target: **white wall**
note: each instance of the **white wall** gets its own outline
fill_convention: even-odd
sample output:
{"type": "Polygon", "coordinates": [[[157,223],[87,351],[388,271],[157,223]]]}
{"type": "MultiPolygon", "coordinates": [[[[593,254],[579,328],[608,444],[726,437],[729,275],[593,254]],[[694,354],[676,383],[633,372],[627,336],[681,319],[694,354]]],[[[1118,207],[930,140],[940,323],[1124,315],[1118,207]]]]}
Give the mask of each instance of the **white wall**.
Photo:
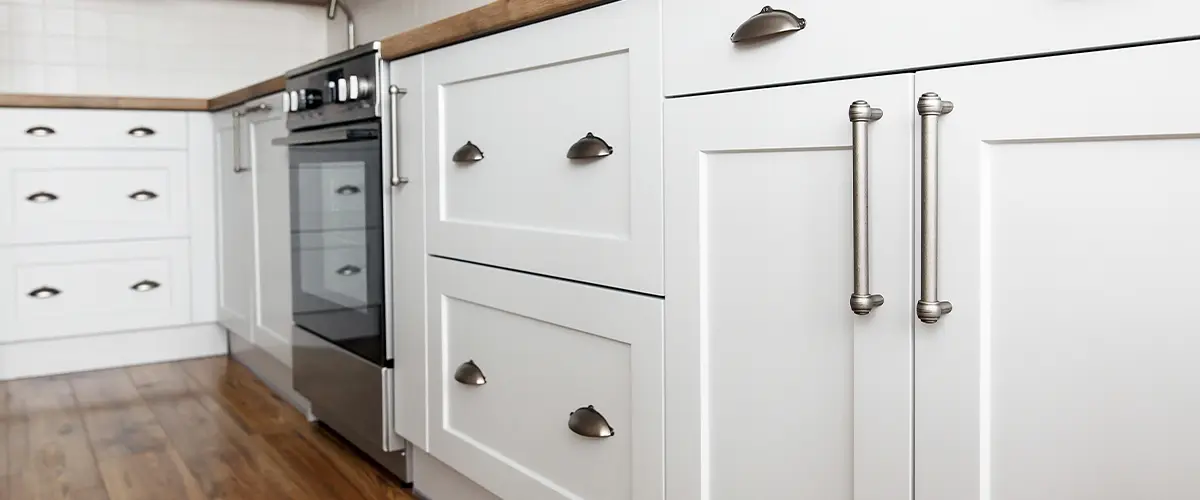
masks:
{"type": "Polygon", "coordinates": [[[242,0],[0,0],[0,92],[189,97],[210,98],[277,75],[328,54],[327,25],[322,8],[242,0]]]}
{"type": "MultiPolygon", "coordinates": [[[[379,39],[451,16],[489,3],[492,0],[343,0],[355,15],[358,42],[362,43],[379,39]]],[[[338,14],[338,22],[330,24],[328,35],[330,53],[346,50],[346,37],[342,14],[338,14]]]]}

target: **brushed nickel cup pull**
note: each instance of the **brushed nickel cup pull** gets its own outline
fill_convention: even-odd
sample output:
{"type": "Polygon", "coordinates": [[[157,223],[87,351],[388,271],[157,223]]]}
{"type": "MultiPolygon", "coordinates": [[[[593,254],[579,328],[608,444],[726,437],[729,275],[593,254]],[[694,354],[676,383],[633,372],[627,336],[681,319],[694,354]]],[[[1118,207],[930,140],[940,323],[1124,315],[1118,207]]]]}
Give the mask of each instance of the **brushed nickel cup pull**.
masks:
{"type": "Polygon", "coordinates": [[[334,271],[341,276],[351,276],[359,274],[362,270],[362,268],[358,266],[350,265],[346,265],[334,271]]]}
{"type": "Polygon", "coordinates": [[[390,159],[391,165],[391,175],[390,182],[393,187],[397,187],[401,185],[409,182],[409,178],[401,175],[400,145],[401,141],[399,114],[399,100],[407,94],[406,90],[394,85],[389,86],[390,121],[392,126],[393,136],[390,159]]]}
{"type": "Polygon", "coordinates": [[[581,436],[592,438],[608,438],[614,436],[614,430],[603,416],[590,405],[589,406],[580,408],[570,414],[568,425],[570,430],[581,436]]]}
{"type": "Polygon", "coordinates": [[[731,34],[730,39],[733,44],[803,30],[806,26],[806,20],[788,11],[780,9],[773,9],[769,6],[765,6],[760,12],[752,16],[745,21],[731,34]]]}
{"type": "Polygon", "coordinates": [[[42,300],[54,297],[62,293],[61,290],[52,287],[42,286],[29,292],[27,295],[32,298],[42,300]]]}
{"type": "Polygon", "coordinates": [[[475,145],[469,141],[468,142],[456,150],[452,157],[452,161],[459,163],[473,163],[484,159],[484,153],[475,145]]]}
{"type": "Polygon", "coordinates": [[[162,285],[155,281],[149,280],[143,280],[131,286],[130,289],[136,292],[147,292],[158,288],[162,285]]]}
{"type": "Polygon", "coordinates": [[[456,370],[454,376],[455,380],[461,384],[475,386],[481,386],[486,384],[487,380],[481,369],[475,364],[473,360],[469,360],[460,365],[456,370]]]}
{"type": "Polygon", "coordinates": [[[138,138],[147,137],[155,135],[156,133],[153,129],[146,127],[137,127],[128,131],[128,135],[138,138]]]}
{"type": "Polygon", "coordinates": [[[39,191],[30,195],[26,197],[27,201],[39,204],[50,203],[60,198],[52,193],[43,191],[39,191]]]}
{"type": "Polygon", "coordinates": [[[132,200],[140,202],[152,200],[158,198],[157,194],[151,191],[145,190],[139,190],[127,196],[132,200]]]}
{"type": "Polygon", "coordinates": [[[883,304],[885,299],[882,295],[870,293],[869,251],[868,180],[868,124],[882,118],[884,112],[878,108],[872,108],[866,101],[858,100],[851,104],[849,110],[849,118],[852,125],[852,177],[854,259],[853,282],[853,292],[850,299],[850,308],[855,315],[867,315],[875,308],[883,304]]]}
{"type": "Polygon", "coordinates": [[[922,95],[919,99],[917,109],[921,119],[921,173],[922,177],[921,208],[922,235],[921,244],[921,297],[916,306],[916,314],[923,323],[933,324],[952,311],[952,304],[947,301],[939,301],[937,288],[938,280],[938,173],[939,166],[938,149],[938,127],[940,117],[949,113],[955,108],[952,102],[942,100],[937,93],[930,92],[922,95]]]}
{"type": "Polygon", "coordinates": [[[344,185],[336,189],[336,194],[345,196],[357,194],[361,192],[361,189],[356,186],[350,185],[344,185]]]}
{"type": "Polygon", "coordinates": [[[36,137],[44,137],[56,134],[56,132],[53,128],[46,126],[35,126],[26,130],[25,133],[36,137]]]}
{"type": "Polygon", "coordinates": [[[593,159],[606,157],[613,153],[613,148],[605,141],[601,138],[594,135],[589,131],[584,137],[576,141],[568,150],[566,156],[570,159],[593,159]]]}

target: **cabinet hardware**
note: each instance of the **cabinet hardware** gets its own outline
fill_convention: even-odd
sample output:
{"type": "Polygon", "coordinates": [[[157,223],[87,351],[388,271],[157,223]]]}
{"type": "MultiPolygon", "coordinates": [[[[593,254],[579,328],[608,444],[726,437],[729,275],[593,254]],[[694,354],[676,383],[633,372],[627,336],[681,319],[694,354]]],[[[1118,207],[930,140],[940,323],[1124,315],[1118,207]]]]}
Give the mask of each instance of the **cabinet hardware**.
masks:
{"type": "Polygon", "coordinates": [[[580,408],[570,414],[568,426],[572,431],[581,436],[592,438],[607,438],[614,435],[614,430],[603,416],[590,405],[589,406],[580,408]]]}
{"type": "Polygon", "coordinates": [[[162,285],[155,281],[149,280],[143,280],[131,286],[130,289],[136,292],[147,292],[158,288],[162,285]]]}
{"type": "Polygon", "coordinates": [[[56,132],[53,128],[46,126],[35,126],[26,130],[25,133],[36,137],[43,137],[56,134],[56,132]]]}
{"type": "Polygon", "coordinates": [[[485,385],[487,381],[486,377],[478,366],[472,360],[468,360],[460,365],[456,370],[454,376],[455,380],[460,383],[466,385],[478,386],[485,385]]]}
{"type": "Polygon", "coordinates": [[[601,138],[594,135],[589,131],[584,137],[576,141],[567,151],[567,158],[572,159],[590,159],[606,157],[613,153],[613,148],[605,141],[601,138]]]}
{"type": "Polygon", "coordinates": [[[849,119],[852,125],[852,177],[854,265],[853,276],[853,292],[850,299],[850,308],[855,315],[867,315],[875,308],[884,304],[884,296],[870,293],[869,250],[868,179],[868,124],[882,118],[884,112],[878,108],[872,108],[867,101],[857,100],[849,106],[849,119]]]}
{"type": "Polygon", "coordinates": [[[155,135],[156,133],[153,129],[145,127],[137,127],[128,131],[128,135],[138,138],[147,137],[155,135]]]}
{"type": "Polygon", "coordinates": [[[362,270],[362,268],[357,266],[351,265],[346,265],[334,271],[341,276],[351,276],[359,274],[362,270]]]}
{"type": "Polygon", "coordinates": [[[256,105],[244,107],[241,112],[241,116],[245,116],[254,113],[271,111],[272,107],[268,104],[264,103],[261,103],[256,105]]]}
{"type": "Polygon", "coordinates": [[[240,166],[241,154],[241,117],[244,116],[244,111],[235,110],[231,113],[233,118],[233,170],[235,174],[244,172],[250,169],[240,166]]]}
{"type": "Polygon", "coordinates": [[[788,11],[780,9],[773,9],[769,6],[765,6],[760,12],[752,16],[745,21],[731,34],[730,39],[733,44],[802,30],[806,27],[806,20],[788,11]]]}
{"type": "Polygon", "coordinates": [[[391,174],[390,183],[395,187],[409,182],[408,178],[401,175],[400,167],[400,148],[401,140],[399,114],[399,100],[407,94],[406,90],[402,89],[395,85],[390,85],[389,90],[390,121],[392,128],[392,142],[390,150],[391,174]]]}
{"type": "Polygon", "coordinates": [[[916,314],[921,321],[928,324],[933,324],[952,311],[952,304],[947,301],[939,301],[937,292],[938,276],[938,171],[939,167],[938,148],[938,128],[940,116],[949,114],[954,108],[953,102],[942,100],[937,93],[929,92],[922,95],[918,100],[917,109],[921,119],[921,225],[922,229],[921,242],[921,297],[916,306],[916,314]]]}
{"type": "Polygon", "coordinates": [[[60,294],[61,290],[52,287],[42,286],[29,292],[27,295],[32,298],[41,300],[42,299],[48,299],[56,296],[60,294]]]}
{"type": "Polygon", "coordinates": [[[30,195],[26,197],[27,200],[34,203],[42,204],[51,202],[60,198],[55,194],[43,191],[39,191],[30,195]]]}
{"type": "Polygon", "coordinates": [[[360,193],[361,189],[356,186],[350,185],[344,185],[336,189],[336,194],[345,196],[348,195],[352,195],[360,193]]]}
{"type": "Polygon", "coordinates": [[[452,157],[452,161],[461,163],[466,162],[477,162],[485,158],[482,151],[475,145],[469,141],[468,142],[456,150],[452,157]]]}
{"type": "Polygon", "coordinates": [[[139,202],[152,200],[158,198],[157,194],[151,191],[145,190],[139,190],[127,196],[131,199],[139,202]]]}

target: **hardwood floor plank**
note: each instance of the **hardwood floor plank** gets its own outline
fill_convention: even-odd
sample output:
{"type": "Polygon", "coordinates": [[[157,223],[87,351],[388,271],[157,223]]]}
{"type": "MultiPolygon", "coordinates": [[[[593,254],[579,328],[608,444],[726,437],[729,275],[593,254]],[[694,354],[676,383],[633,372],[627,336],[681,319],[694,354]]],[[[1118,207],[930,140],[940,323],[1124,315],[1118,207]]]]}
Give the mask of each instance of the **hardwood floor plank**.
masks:
{"type": "Polygon", "coordinates": [[[215,392],[211,400],[203,400],[206,404],[217,403],[237,420],[249,434],[259,434],[279,432],[294,428],[300,425],[307,425],[307,420],[302,414],[288,403],[277,396],[251,373],[247,368],[236,362],[229,362],[214,388],[215,392]]]}
{"type": "Polygon", "coordinates": [[[315,490],[320,498],[354,499],[366,498],[323,454],[318,451],[296,429],[291,431],[262,436],[268,446],[268,450],[280,462],[300,476],[306,479],[307,485],[315,490]]]}
{"type": "Polygon", "coordinates": [[[97,466],[71,386],[65,379],[53,378],[11,381],[7,383],[8,414],[7,447],[10,492],[14,498],[22,500],[58,500],[73,499],[102,500],[107,499],[97,466]]]}
{"type": "Polygon", "coordinates": [[[71,378],[70,383],[80,404],[80,409],[87,433],[97,459],[102,461],[108,458],[166,451],[168,445],[167,436],[155,417],[140,396],[126,372],[119,369],[85,373],[71,378]]]}
{"type": "Polygon", "coordinates": [[[365,463],[365,459],[353,450],[338,437],[329,435],[325,430],[315,427],[300,429],[299,433],[308,445],[316,449],[326,457],[342,475],[346,477],[364,496],[373,500],[412,500],[410,496],[402,489],[399,480],[371,465],[365,463]]]}
{"type": "Polygon", "coordinates": [[[164,451],[160,451],[126,456],[102,460],[99,465],[110,500],[207,500],[198,483],[172,447],[164,451]]]}
{"type": "Polygon", "coordinates": [[[170,363],[155,364],[129,367],[125,369],[139,395],[148,403],[158,400],[180,397],[186,397],[207,392],[189,377],[178,364],[170,363]]]}

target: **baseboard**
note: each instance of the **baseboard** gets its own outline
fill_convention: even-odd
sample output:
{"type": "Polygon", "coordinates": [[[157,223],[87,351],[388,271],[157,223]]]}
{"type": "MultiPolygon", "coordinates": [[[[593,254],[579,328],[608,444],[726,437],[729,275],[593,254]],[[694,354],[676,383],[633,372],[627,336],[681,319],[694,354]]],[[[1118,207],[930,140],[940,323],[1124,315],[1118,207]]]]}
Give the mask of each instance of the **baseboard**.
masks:
{"type": "Polygon", "coordinates": [[[109,333],[86,336],[7,344],[0,344],[0,381],[96,370],[220,355],[227,353],[226,331],[215,324],[202,324],[167,328],[109,333]]]}
{"type": "Polygon", "coordinates": [[[232,358],[249,369],[266,385],[277,395],[291,404],[312,421],[310,402],[292,388],[292,368],[270,352],[252,343],[231,331],[228,335],[229,343],[229,351],[232,358]]]}

